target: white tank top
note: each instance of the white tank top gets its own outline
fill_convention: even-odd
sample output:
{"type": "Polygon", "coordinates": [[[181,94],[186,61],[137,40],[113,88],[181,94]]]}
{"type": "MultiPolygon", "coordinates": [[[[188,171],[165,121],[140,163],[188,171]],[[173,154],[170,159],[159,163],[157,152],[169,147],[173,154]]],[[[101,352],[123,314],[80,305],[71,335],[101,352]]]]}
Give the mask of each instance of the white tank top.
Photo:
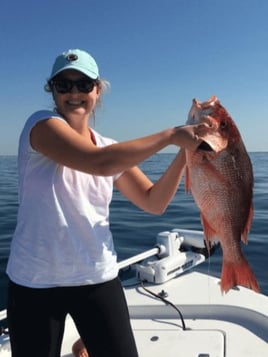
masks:
{"type": "MultiPolygon", "coordinates": [[[[118,271],[112,236],[109,226],[109,205],[112,199],[113,183],[118,176],[105,177],[95,176],[77,171],[58,164],[33,149],[30,144],[30,134],[31,130],[37,122],[52,117],[62,120],[68,125],[66,121],[55,112],[47,111],[40,111],[35,113],[28,119],[20,136],[18,159],[19,181],[19,206],[17,224],[11,245],[11,250],[7,268],[7,273],[11,280],[20,285],[37,288],[43,288],[59,286],[73,286],[100,283],[116,278],[118,271]]],[[[97,146],[106,146],[116,141],[101,136],[93,130],[97,146]]]]}

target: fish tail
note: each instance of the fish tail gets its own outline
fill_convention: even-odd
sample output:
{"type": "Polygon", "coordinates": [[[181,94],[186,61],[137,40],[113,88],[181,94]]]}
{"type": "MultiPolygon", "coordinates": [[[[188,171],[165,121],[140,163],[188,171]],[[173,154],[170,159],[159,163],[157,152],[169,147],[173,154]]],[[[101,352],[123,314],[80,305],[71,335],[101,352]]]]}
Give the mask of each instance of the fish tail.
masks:
{"type": "Polygon", "coordinates": [[[221,278],[221,289],[222,293],[226,293],[232,288],[238,285],[254,290],[256,292],[261,292],[257,281],[246,259],[243,256],[240,263],[231,263],[224,261],[223,262],[221,278]]]}

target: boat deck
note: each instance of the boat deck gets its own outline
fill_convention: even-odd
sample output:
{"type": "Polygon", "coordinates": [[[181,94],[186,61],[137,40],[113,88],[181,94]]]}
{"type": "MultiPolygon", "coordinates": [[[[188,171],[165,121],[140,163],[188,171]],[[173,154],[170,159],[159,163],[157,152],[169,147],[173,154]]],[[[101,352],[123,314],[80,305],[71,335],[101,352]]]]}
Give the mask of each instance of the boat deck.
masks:
{"type": "Polygon", "coordinates": [[[207,275],[192,271],[184,275],[159,285],[146,285],[154,294],[164,293],[167,299],[179,309],[184,319],[186,329],[184,330],[179,314],[172,306],[168,305],[151,295],[140,286],[126,288],[126,294],[129,304],[130,313],[139,351],[141,357],[159,356],[208,357],[268,357],[268,297],[239,286],[223,295],[220,290],[218,278],[214,278],[207,275]]]}

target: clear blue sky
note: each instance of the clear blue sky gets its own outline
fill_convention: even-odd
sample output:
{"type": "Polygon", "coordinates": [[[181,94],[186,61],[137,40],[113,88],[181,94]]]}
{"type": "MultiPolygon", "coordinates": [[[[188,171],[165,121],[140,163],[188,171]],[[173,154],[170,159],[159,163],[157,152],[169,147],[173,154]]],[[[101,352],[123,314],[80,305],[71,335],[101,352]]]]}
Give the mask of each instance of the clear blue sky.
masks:
{"type": "Polygon", "coordinates": [[[89,51],[99,63],[101,76],[111,82],[111,92],[103,97],[103,107],[96,112],[95,129],[107,136],[120,140],[130,139],[184,123],[194,96],[204,101],[214,94],[218,97],[237,123],[248,151],[268,151],[268,0],[93,0],[11,0],[1,2],[0,22],[1,26],[1,109],[0,154],[16,154],[20,132],[27,117],[35,110],[52,108],[52,98],[42,89],[56,55],[69,48],[80,48],[89,51]]]}

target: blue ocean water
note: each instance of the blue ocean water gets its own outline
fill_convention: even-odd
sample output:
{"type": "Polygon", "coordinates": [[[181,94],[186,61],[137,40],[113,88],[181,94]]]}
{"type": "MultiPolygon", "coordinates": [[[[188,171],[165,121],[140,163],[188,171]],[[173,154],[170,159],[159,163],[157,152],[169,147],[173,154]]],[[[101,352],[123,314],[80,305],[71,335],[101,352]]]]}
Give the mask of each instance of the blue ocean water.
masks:
{"type": "MultiPolygon", "coordinates": [[[[135,255],[154,246],[157,233],[163,231],[180,227],[186,229],[202,229],[198,210],[191,195],[185,193],[182,181],[176,195],[166,211],[162,216],[154,216],[143,212],[127,201],[115,190],[111,208],[110,221],[119,260],[135,255]]],[[[253,166],[255,182],[254,187],[254,218],[249,238],[249,244],[244,247],[245,254],[256,276],[261,288],[262,293],[268,296],[268,221],[267,217],[268,205],[268,153],[250,153],[253,166]]],[[[5,269],[9,252],[10,243],[15,226],[18,205],[17,190],[17,160],[15,156],[0,156],[0,310],[6,307],[6,290],[7,278],[5,274],[5,269]]],[[[157,180],[173,159],[174,154],[161,154],[155,155],[140,165],[142,169],[153,181],[157,180]]],[[[221,250],[218,250],[210,259],[197,268],[197,270],[219,276],[221,269],[221,250]]]]}

